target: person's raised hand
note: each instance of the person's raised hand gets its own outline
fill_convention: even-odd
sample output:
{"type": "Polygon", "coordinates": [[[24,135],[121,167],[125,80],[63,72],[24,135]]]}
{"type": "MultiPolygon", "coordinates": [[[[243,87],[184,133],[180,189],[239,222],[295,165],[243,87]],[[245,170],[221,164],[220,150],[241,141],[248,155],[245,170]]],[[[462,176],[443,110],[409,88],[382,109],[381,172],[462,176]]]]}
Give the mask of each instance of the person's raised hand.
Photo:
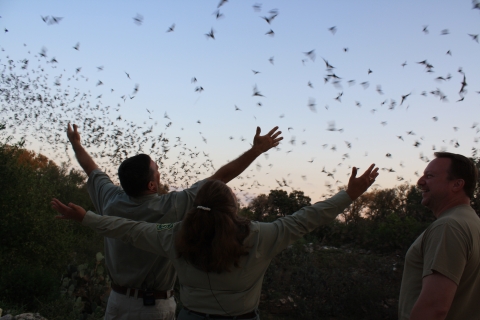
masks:
{"type": "Polygon", "coordinates": [[[352,201],[356,199],[361,195],[374,183],[376,178],[379,174],[378,172],[378,168],[375,168],[375,164],[372,164],[360,177],[356,178],[357,172],[357,168],[353,166],[351,176],[349,180],[346,192],[352,200],[352,201]]]}
{"type": "Polygon", "coordinates": [[[67,129],[67,136],[69,140],[72,145],[80,145],[81,143],[80,135],[77,130],[77,125],[75,124],[73,124],[73,130],[70,124],[69,122],[67,129]]]}
{"type": "Polygon", "coordinates": [[[253,141],[253,147],[256,148],[262,152],[262,153],[267,151],[273,147],[274,147],[278,146],[279,142],[284,138],[279,135],[283,132],[279,131],[276,130],[278,130],[278,126],[276,126],[265,135],[261,136],[260,135],[261,131],[261,127],[257,127],[256,132],[256,134],[253,141]]]}
{"type": "Polygon", "coordinates": [[[55,198],[53,198],[51,202],[52,208],[56,210],[60,215],[55,216],[56,219],[62,219],[73,220],[81,223],[82,222],[85,215],[86,215],[86,211],[81,207],[72,203],[69,203],[68,206],[62,203],[62,202],[55,198]]]}

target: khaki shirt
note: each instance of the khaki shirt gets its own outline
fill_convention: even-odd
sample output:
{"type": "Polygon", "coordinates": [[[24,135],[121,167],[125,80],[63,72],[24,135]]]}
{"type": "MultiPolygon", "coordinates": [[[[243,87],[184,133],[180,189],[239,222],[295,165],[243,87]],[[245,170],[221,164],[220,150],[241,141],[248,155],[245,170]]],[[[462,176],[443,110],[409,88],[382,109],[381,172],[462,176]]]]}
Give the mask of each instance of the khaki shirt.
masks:
{"type": "Polygon", "coordinates": [[[181,229],[181,222],[169,224],[157,224],[138,222],[112,217],[102,217],[88,211],[82,224],[91,227],[101,235],[118,238],[135,246],[159,255],[165,256],[172,260],[179,277],[181,300],[184,306],[195,311],[210,314],[228,314],[233,316],[250,312],[258,307],[264,274],[273,257],[299,238],[321,225],[329,223],[351,203],[351,199],[344,190],[329,199],[303,208],[291,215],[279,219],[271,223],[251,222],[250,233],[244,241],[244,245],[249,248],[249,255],[241,257],[238,268],[233,267],[232,272],[216,273],[208,273],[201,271],[177,256],[174,244],[175,235],[181,229]]]}
{"type": "MultiPolygon", "coordinates": [[[[97,169],[90,174],[87,184],[87,189],[98,214],[105,216],[115,216],[140,221],[145,221],[155,223],[170,223],[182,220],[185,213],[191,208],[197,192],[206,180],[201,181],[180,192],[171,192],[165,195],[153,194],[132,198],[125,194],[122,188],[113,184],[107,174],[97,169]]],[[[114,282],[118,285],[133,288],[145,288],[160,291],[165,291],[173,288],[176,277],[176,273],[169,259],[159,255],[141,250],[132,245],[116,239],[105,238],[105,258],[107,267],[114,282]]]]}
{"type": "Polygon", "coordinates": [[[480,319],[480,219],[469,205],[460,205],[446,211],[421,234],[407,251],[399,301],[399,319],[409,319],[411,311],[417,300],[422,289],[422,279],[436,271],[454,281],[458,286],[450,309],[445,319],[480,319]]]}

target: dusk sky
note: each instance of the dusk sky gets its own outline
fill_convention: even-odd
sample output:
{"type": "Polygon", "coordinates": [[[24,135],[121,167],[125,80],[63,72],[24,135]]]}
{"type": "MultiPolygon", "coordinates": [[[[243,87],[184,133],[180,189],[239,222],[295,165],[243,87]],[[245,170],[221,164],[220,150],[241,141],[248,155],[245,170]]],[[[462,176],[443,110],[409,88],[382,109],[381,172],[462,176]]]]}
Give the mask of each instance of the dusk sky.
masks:
{"type": "MultiPolygon", "coordinates": [[[[51,157],[58,163],[65,161],[65,122],[78,123],[82,134],[86,135],[90,128],[82,126],[86,117],[99,117],[103,127],[126,126],[128,121],[142,127],[136,134],[151,128],[147,135],[169,137],[168,159],[162,158],[162,170],[187,162],[197,174],[190,183],[213,174],[200,164],[209,158],[216,169],[248,150],[258,125],[264,134],[277,125],[285,137],[279,147],[258,158],[244,174],[230,184],[243,199],[281,187],[275,180],[287,182],[284,190],[302,190],[316,202],[329,190],[347,184],[351,166],[359,166],[361,172],[374,162],[381,170],[375,187],[386,188],[407,182],[414,184],[435,151],[444,150],[471,156],[480,136],[480,42],[480,12],[470,0],[380,1],[226,1],[219,7],[219,1],[0,1],[0,63],[3,79],[0,89],[12,88],[4,80],[10,74],[20,75],[25,82],[47,84],[48,88],[31,89],[30,96],[45,90],[65,96],[65,102],[56,101],[50,108],[36,104],[39,115],[34,119],[26,115],[28,106],[5,100],[5,90],[0,97],[0,122],[7,124],[6,134],[26,138],[27,147],[51,157]],[[176,141],[200,153],[196,159],[188,157],[176,141]],[[40,136],[60,133],[55,143],[40,136]],[[29,60],[28,67],[21,69],[23,59],[29,60]],[[16,112],[24,121],[12,121],[16,112]]],[[[94,158],[103,168],[116,171],[116,162],[106,156],[94,158]]],[[[101,145],[87,150],[101,153],[101,145]]],[[[70,165],[80,169],[73,157],[70,165]]],[[[155,153],[150,145],[143,152],[155,153]]]]}

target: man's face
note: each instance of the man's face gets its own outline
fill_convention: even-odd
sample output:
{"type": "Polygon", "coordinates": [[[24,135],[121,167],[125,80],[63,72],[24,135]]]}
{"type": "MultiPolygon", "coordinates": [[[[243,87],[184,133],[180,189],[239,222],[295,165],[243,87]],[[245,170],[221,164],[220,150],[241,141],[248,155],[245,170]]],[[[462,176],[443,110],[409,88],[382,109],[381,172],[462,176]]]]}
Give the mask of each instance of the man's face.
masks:
{"type": "Polygon", "coordinates": [[[154,172],[153,180],[152,182],[154,183],[155,189],[154,191],[158,193],[160,190],[160,174],[158,168],[158,166],[152,159],[150,165],[150,170],[154,172]]]}
{"type": "Polygon", "coordinates": [[[449,202],[453,194],[452,189],[455,180],[448,180],[448,173],[451,163],[451,159],[447,158],[434,158],[427,166],[422,177],[420,177],[417,183],[418,188],[422,191],[422,204],[430,209],[435,213],[442,208],[444,204],[449,202]]]}

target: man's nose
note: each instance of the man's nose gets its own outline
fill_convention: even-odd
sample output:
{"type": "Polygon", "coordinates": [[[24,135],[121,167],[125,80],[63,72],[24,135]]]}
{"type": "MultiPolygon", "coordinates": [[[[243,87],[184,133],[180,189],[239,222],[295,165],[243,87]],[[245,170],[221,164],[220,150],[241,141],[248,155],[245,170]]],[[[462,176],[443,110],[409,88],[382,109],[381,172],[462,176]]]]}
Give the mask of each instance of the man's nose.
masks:
{"type": "Polygon", "coordinates": [[[425,183],[424,178],[423,176],[419,178],[417,182],[417,185],[421,185],[425,183]]]}

